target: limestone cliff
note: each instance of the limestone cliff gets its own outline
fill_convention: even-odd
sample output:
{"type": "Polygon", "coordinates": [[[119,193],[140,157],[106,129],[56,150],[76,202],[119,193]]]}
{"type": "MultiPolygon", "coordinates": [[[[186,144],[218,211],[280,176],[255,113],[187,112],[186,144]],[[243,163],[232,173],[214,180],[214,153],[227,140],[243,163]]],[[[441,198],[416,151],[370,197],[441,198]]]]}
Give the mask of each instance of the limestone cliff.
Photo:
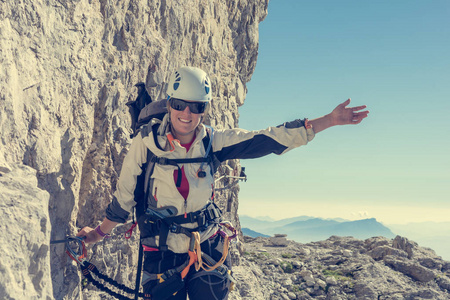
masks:
{"type": "MultiPolygon", "coordinates": [[[[14,238],[21,236],[14,228],[21,228],[31,235],[45,235],[32,244],[23,242],[18,250],[25,257],[33,257],[46,249],[49,239],[60,239],[86,225],[95,226],[104,217],[104,208],[110,201],[130,139],[130,120],[125,103],[135,96],[137,82],[144,81],[151,96],[156,100],[164,97],[169,74],[180,65],[193,65],[203,69],[210,74],[214,91],[214,98],[207,122],[216,127],[236,127],[238,122],[238,107],[243,104],[246,92],[246,84],[250,79],[255,67],[258,50],[258,26],[267,14],[268,0],[160,0],[150,1],[128,0],[97,1],[85,0],[61,1],[1,0],[0,5],[0,165],[5,174],[22,174],[14,171],[23,169],[25,165],[36,170],[37,190],[50,196],[48,200],[32,196],[26,200],[40,202],[34,209],[37,215],[48,215],[51,225],[43,221],[34,230],[25,226],[20,219],[12,218],[6,230],[14,238]]],[[[4,290],[6,282],[13,280],[23,289],[23,299],[80,299],[81,292],[79,272],[65,254],[62,246],[50,246],[51,282],[47,281],[48,267],[45,263],[36,266],[30,261],[24,261],[22,272],[34,272],[43,276],[33,276],[33,284],[28,284],[6,272],[0,271],[8,278],[0,284],[0,293],[7,299],[15,299],[16,295],[4,290]]],[[[96,244],[90,254],[96,262],[105,266],[104,270],[121,282],[132,285],[137,246],[136,240],[125,241],[96,244]]],[[[236,218],[238,186],[217,194],[218,198],[228,217],[238,225],[236,218]]],[[[26,176],[16,180],[33,182],[28,172],[26,176]]],[[[238,162],[229,162],[232,168],[238,168],[238,162]]],[[[5,261],[2,256],[2,266],[11,264],[5,261]]]]}
{"type": "Polygon", "coordinates": [[[50,273],[49,237],[51,228],[48,213],[49,194],[39,188],[36,176],[36,171],[26,165],[15,165],[9,168],[2,166],[0,170],[0,228],[2,235],[0,246],[0,253],[2,253],[0,260],[0,299],[46,299],[52,295],[52,289],[50,273]]]}

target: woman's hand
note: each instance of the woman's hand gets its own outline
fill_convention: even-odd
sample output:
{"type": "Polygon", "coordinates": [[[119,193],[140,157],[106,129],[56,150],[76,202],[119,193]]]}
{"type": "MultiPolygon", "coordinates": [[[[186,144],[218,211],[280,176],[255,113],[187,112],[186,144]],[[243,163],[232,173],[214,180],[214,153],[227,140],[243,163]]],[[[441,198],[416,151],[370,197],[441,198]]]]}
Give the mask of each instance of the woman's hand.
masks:
{"type": "MultiPolygon", "coordinates": [[[[80,237],[86,236],[85,243],[87,244],[91,243],[95,243],[101,240],[104,236],[100,235],[96,230],[89,227],[85,227],[76,235],[80,237]]],[[[101,225],[99,226],[100,232],[102,232],[106,235],[110,233],[113,229],[119,223],[108,220],[110,219],[105,218],[104,219],[101,225]]]]}
{"type": "Polygon", "coordinates": [[[317,133],[326,129],[333,126],[340,125],[355,124],[359,124],[362,120],[368,116],[369,111],[360,111],[366,108],[366,105],[354,107],[345,107],[350,103],[351,99],[349,99],[344,102],[338,105],[331,113],[324,116],[309,121],[309,124],[312,125],[314,132],[317,133]]]}
{"type": "Polygon", "coordinates": [[[352,107],[347,107],[350,103],[351,99],[349,99],[344,102],[340,104],[332,111],[330,115],[332,124],[332,126],[336,125],[359,124],[363,119],[367,117],[369,112],[368,110],[362,111],[361,110],[365,109],[367,105],[352,107]]]}
{"type": "Polygon", "coordinates": [[[76,236],[81,237],[85,236],[86,238],[84,241],[86,244],[95,243],[101,240],[103,237],[99,234],[93,229],[89,227],[85,227],[79,231],[76,236]]]}

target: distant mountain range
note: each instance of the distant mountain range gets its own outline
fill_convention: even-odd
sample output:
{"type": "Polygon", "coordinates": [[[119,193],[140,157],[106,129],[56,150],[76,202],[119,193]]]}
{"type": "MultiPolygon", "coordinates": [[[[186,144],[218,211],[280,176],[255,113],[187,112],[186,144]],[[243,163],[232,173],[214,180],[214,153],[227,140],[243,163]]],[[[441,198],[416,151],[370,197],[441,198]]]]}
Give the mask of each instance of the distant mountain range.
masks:
{"type": "Polygon", "coordinates": [[[373,218],[354,221],[345,220],[341,218],[325,219],[308,216],[302,216],[274,221],[271,217],[261,217],[255,218],[244,215],[239,217],[243,233],[245,235],[253,237],[264,236],[271,236],[278,233],[283,234],[287,234],[289,239],[302,243],[324,240],[333,235],[342,236],[352,236],[359,239],[364,239],[376,236],[382,236],[390,238],[400,235],[418,243],[421,247],[428,247],[432,249],[445,260],[450,260],[450,222],[425,222],[417,223],[384,225],[373,218]]]}
{"type": "Polygon", "coordinates": [[[364,239],[375,236],[383,236],[389,238],[394,238],[395,234],[388,228],[373,218],[354,221],[350,221],[342,219],[326,219],[303,216],[275,221],[263,220],[246,216],[240,216],[240,222],[242,227],[248,235],[254,237],[263,235],[267,235],[271,236],[276,233],[287,234],[289,239],[304,243],[326,239],[333,235],[342,236],[352,236],[359,239],[364,239]]]}

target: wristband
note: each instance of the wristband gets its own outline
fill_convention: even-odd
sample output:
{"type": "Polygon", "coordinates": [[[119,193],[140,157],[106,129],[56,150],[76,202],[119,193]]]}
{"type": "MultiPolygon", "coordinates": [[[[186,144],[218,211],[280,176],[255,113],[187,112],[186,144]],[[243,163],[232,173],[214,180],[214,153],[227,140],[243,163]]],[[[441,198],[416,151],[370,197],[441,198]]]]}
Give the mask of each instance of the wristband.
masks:
{"type": "Polygon", "coordinates": [[[95,230],[101,237],[105,238],[109,238],[110,236],[110,234],[108,233],[101,232],[103,231],[100,229],[100,225],[96,227],[95,230]]]}
{"type": "Polygon", "coordinates": [[[308,118],[305,118],[304,121],[304,127],[307,129],[311,129],[312,127],[312,126],[309,122],[308,118]]]}

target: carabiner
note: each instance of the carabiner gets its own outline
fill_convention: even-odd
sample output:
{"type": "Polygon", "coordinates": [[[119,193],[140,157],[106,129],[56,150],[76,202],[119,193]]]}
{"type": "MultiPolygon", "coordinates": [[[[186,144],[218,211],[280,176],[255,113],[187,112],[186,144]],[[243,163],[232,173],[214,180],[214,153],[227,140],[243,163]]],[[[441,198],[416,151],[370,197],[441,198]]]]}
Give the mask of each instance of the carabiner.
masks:
{"type": "Polygon", "coordinates": [[[66,242],[65,244],[66,248],[66,252],[69,256],[72,259],[76,262],[81,265],[83,265],[86,260],[87,256],[87,251],[85,246],[84,239],[87,237],[70,237],[70,236],[66,238],[66,242]],[[73,249],[72,250],[71,244],[72,242],[76,243],[78,252],[73,249]]]}

